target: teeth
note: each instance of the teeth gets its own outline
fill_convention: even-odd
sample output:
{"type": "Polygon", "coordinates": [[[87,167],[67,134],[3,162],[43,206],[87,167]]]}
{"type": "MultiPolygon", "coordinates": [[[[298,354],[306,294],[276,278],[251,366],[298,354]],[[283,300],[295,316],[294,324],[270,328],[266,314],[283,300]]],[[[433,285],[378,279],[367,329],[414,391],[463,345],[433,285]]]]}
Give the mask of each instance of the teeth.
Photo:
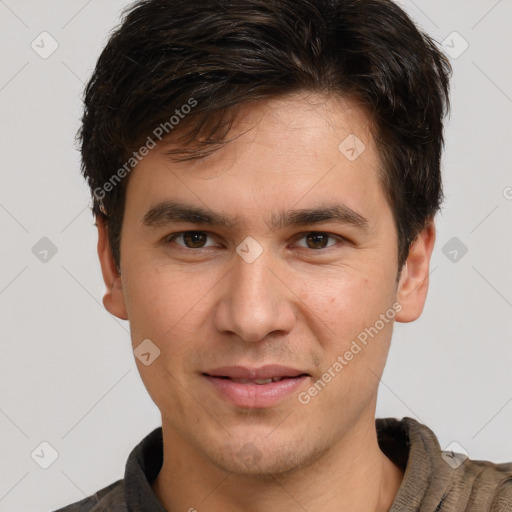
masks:
{"type": "Polygon", "coordinates": [[[233,378],[231,379],[233,382],[245,384],[248,383],[253,383],[262,385],[271,383],[272,382],[276,382],[281,380],[285,377],[272,377],[274,378],[260,379],[253,379],[233,378]]]}
{"type": "Polygon", "coordinates": [[[265,379],[256,379],[253,381],[257,384],[267,384],[272,382],[273,380],[272,378],[269,378],[265,379]]]}

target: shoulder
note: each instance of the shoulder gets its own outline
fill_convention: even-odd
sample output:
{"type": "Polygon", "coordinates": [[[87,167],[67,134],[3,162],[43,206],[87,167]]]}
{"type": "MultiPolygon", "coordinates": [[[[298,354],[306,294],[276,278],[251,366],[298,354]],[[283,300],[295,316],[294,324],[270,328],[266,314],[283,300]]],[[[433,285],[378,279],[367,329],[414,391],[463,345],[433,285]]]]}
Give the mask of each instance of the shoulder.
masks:
{"type": "Polygon", "coordinates": [[[124,496],[124,481],[121,479],[96,492],[94,495],[87,497],[82,500],[59,509],[53,512],[127,512],[124,496]]]}
{"type": "Polygon", "coordinates": [[[463,478],[466,484],[469,484],[470,492],[468,505],[477,506],[479,510],[499,511],[506,510],[512,510],[512,462],[508,463],[495,463],[485,460],[477,460],[467,459],[461,467],[463,478]]]}
{"type": "Polygon", "coordinates": [[[468,458],[468,453],[459,453],[441,449],[438,439],[432,430],[425,425],[412,418],[406,417],[401,420],[390,418],[376,420],[379,444],[384,453],[399,467],[404,471],[404,477],[391,511],[416,510],[435,510],[441,512],[497,512],[512,511],[512,462],[502,463],[468,458]]]}

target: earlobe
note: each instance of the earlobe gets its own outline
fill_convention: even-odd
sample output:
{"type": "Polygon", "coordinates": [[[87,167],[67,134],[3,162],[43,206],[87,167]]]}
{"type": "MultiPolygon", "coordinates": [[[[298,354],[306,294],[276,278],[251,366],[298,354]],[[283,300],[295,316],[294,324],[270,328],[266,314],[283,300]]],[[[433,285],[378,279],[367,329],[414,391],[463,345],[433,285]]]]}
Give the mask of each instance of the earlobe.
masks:
{"type": "Polygon", "coordinates": [[[411,245],[406,263],[404,265],[397,290],[397,300],[402,305],[402,309],[396,316],[396,321],[405,323],[415,321],[421,314],[425,304],[428,289],[430,261],[436,237],[435,224],[432,222],[419,233],[416,239],[411,245]]]}
{"type": "Polygon", "coordinates": [[[124,320],[128,320],[127,312],[122,284],[122,278],[117,270],[108,239],[107,227],[102,219],[97,218],[96,223],[98,230],[98,242],[97,249],[100,262],[103,279],[106,287],[106,291],[103,300],[104,307],[113,315],[124,320]]]}

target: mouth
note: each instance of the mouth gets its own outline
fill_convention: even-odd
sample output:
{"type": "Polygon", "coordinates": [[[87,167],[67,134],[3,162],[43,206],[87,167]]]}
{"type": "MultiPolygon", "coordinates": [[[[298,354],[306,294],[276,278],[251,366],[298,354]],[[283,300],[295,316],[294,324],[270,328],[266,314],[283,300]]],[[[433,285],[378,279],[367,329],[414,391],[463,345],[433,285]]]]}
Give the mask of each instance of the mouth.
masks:
{"type": "Polygon", "coordinates": [[[280,403],[289,395],[299,390],[311,376],[309,373],[297,369],[275,365],[269,365],[258,368],[251,368],[240,366],[223,367],[201,372],[203,376],[220,398],[238,407],[251,409],[258,408],[267,408],[280,403]]]}
{"type": "Polygon", "coordinates": [[[273,364],[269,364],[261,367],[229,366],[221,367],[209,370],[202,374],[211,377],[225,379],[229,379],[235,382],[246,384],[247,383],[253,383],[262,385],[267,384],[285,379],[296,378],[304,376],[309,376],[309,374],[299,369],[273,364]]]}
{"type": "Polygon", "coordinates": [[[221,379],[228,380],[236,383],[243,384],[249,384],[264,385],[269,384],[273,382],[279,382],[283,380],[295,379],[309,376],[309,374],[303,373],[296,376],[278,376],[261,379],[235,378],[224,376],[210,375],[206,373],[203,373],[204,376],[221,379]]]}

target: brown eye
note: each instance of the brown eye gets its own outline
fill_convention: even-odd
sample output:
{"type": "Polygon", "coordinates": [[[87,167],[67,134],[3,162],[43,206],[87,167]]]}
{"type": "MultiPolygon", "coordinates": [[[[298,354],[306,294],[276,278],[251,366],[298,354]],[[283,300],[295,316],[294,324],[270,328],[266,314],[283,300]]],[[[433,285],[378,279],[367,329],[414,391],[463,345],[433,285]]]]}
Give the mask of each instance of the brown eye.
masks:
{"type": "Polygon", "coordinates": [[[334,243],[329,243],[329,239],[335,240],[337,238],[341,238],[327,233],[317,232],[311,232],[304,235],[300,240],[306,240],[306,244],[299,246],[314,250],[324,249],[336,244],[334,243]]]}
{"type": "Polygon", "coordinates": [[[308,234],[306,238],[309,245],[310,244],[310,248],[316,249],[320,249],[325,248],[328,241],[329,236],[321,233],[315,233],[311,234],[308,234]]]}
{"type": "Polygon", "coordinates": [[[198,248],[203,247],[207,238],[206,234],[199,232],[188,232],[183,234],[183,239],[188,248],[198,248]]]}
{"type": "Polygon", "coordinates": [[[207,247],[212,247],[214,245],[205,245],[207,241],[209,236],[207,233],[198,231],[186,231],[188,232],[177,233],[167,238],[168,243],[182,239],[183,243],[175,242],[180,246],[191,249],[199,249],[207,247]]]}

